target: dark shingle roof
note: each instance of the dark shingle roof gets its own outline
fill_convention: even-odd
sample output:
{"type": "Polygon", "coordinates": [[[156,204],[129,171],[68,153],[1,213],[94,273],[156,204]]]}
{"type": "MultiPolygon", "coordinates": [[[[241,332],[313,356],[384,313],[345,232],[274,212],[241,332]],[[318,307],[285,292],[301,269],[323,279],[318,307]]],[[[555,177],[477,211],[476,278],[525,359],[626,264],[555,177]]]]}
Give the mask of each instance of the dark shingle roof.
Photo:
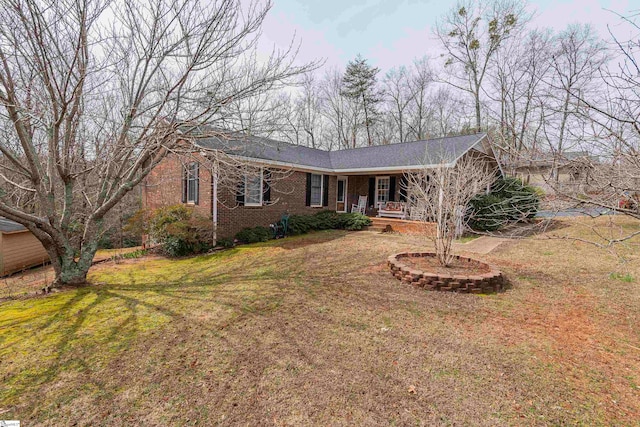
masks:
{"type": "Polygon", "coordinates": [[[227,153],[255,159],[268,160],[312,167],[331,169],[331,164],[328,151],[320,150],[291,144],[266,138],[234,133],[221,136],[215,136],[203,138],[198,138],[195,140],[196,144],[204,148],[222,150],[227,153]]]}
{"type": "Polygon", "coordinates": [[[0,216],[0,232],[5,233],[9,233],[26,230],[26,228],[22,225],[18,223],[0,216]]]}
{"type": "Polygon", "coordinates": [[[382,145],[330,152],[331,163],[334,169],[357,169],[412,166],[421,165],[428,165],[449,164],[454,162],[463,154],[470,149],[483,138],[485,134],[474,134],[462,136],[449,137],[386,145],[382,145]]]}
{"type": "Polygon", "coordinates": [[[338,171],[360,169],[396,168],[423,165],[435,165],[443,163],[452,163],[467,151],[472,148],[485,137],[484,133],[460,136],[448,137],[387,145],[383,145],[341,150],[331,152],[287,143],[266,138],[236,133],[208,130],[209,135],[214,132],[217,136],[195,137],[195,143],[205,149],[222,150],[228,154],[241,156],[249,158],[338,171]]]}

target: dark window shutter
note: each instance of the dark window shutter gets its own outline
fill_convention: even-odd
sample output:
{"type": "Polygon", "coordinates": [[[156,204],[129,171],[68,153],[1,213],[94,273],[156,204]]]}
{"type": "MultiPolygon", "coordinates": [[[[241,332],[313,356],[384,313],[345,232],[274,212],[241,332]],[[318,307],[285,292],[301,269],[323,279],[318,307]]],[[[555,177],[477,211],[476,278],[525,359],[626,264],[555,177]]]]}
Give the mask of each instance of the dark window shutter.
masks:
{"type": "Polygon", "coordinates": [[[326,207],[327,205],[328,207],[329,193],[329,175],[323,175],[323,201],[322,205],[326,207]]]}
{"type": "Polygon", "coordinates": [[[403,174],[400,179],[399,197],[399,201],[404,202],[408,201],[407,200],[407,193],[406,195],[407,190],[406,185],[407,187],[407,177],[403,174]]]}
{"type": "Polygon", "coordinates": [[[245,179],[244,175],[240,175],[240,179],[238,185],[236,193],[236,201],[238,205],[243,206],[245,201],[245,179]]]}
{"type": "Polygon", "coordinates": [[[183,166],[182,169],[182,203],[186,203],[187,202],[188,182],[188,166],[183,166]]]}
{"type": "Polygon", "coordinates": [[[194,201],[197,206],[199,203],[199,163],[195,163],[194,165],[195,173],[195,199],[194,201]]]}
{"type": "Polygon", "coordinates": [[[390,176],[389,189],[389,196],[388,200],[392,202],[396,201],[395,200],[396,186],[396,177],[394,176],[390,176]]]}
{"type": "Polygon", "coordinates": [[[307,173],[306,180],[306,206],[310,206],[311,204],[311,173],[307,173]]]}
{"type": "Polygon", "coordinates": [[[263,172],[263,203],[267,203],[271,201],[271,171],[267,169],[266,168],[263,172]]]}
{"type": "Polygon", "coordinates": [[[368,197],[369,201],[368,202],[369,206],[375,206],[376,200],[375,201],[376,187],[376,181],[375,177],[370,177],[369,180],[369,186],[368,197]]]}

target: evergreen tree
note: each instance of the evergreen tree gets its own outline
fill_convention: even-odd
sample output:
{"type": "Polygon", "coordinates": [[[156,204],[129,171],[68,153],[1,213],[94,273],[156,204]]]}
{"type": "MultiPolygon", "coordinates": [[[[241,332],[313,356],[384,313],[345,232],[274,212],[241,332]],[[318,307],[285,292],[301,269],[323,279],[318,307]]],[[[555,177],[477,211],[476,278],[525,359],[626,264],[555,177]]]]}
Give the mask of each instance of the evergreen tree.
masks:
{"type": "Polygon", "coordinates": [[[366,129],[368,145],[372,145],[371,129],[376,120],[377,113],[377,105],[382,101],[382,96],[377,87],[377,76],[379,68],[370,66],[365,59],[358,55],[355,60],[348,63],[343,79],[342,84],[343,88],[341,94],[359,104],[362,109],[364,116],[364,125],[366,129]]]}

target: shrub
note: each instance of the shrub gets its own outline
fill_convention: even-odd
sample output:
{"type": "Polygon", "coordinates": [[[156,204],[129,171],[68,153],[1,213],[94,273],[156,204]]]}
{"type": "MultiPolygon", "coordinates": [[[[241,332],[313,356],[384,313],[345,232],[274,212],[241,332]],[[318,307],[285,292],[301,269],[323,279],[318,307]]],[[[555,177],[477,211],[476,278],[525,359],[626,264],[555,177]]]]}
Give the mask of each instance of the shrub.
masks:
{"type": "Polygon", "coordinates": [[[339,215],[338,220],[339,228],[349,230],[360,230],[364,227],[370,225],[372,221],[369,217],[360,213],[343,213],[339,215]]]}
{"type": "Polygon", "coordinates": [[[306,233],[310,231],[314,231],[334,229],[359,230],[371,224],[371,220],[365,215],[358,213],[337,213],[333,211],[324,210],[312,215],[291,215],[289,219],[288,233],[293,235],[306,233]]]}
{"type": "Polygon", "coordinates": [[[538,192],[532,187],[524,185],[518,178],[503,178],[496,181],[491,187],[490,193],[476,196],[471,200],[468,208],[469,220],[469,225],[472,229],[480,231],[495,231],[506,223],[534,218],[539,208],[540,198],[538,192]]]}
{"type": "Polygon", "coordinates": [[[221,239],[217,239],[217,245],[222,247],[225,248],[232,248],[234,245],[234,240],[230,238],[219,238],[221,239]]]}
{"type": "Polygon", "coordinates": [[[494,231],[500,228],[508,219],[502,207],[502,199],[492,194],[475,196],[470,202],[470,211],[469,225],[472,229],[480,231],[494,231]]]}
{"type": "Polygon", "coordinates": [[[295,235],[302,234],[306,233],[310,231],[316,230],[315,225],[316,227],[315,218],[310,215],[290,215],[288,223],[288,234],[295,235]]]}
{"type": "Polygon", "coordinates": [[[250,243],[265,242],[269,240],[273,237],[270,229],[266,227],[259,226],[251,228],[245,228],[238,232],[235,237],[239,241],[243,243],[250,243]]]}
{"type": "Polygon", "coordinates": [[[148,251],[143,249],[139,249],[134,251],[121,254],[122,259],[133,259],[140,258],[146,255],[148,251]]]}
{"type": "Polygon", "coordinates": [[[151,238],[156,242],[161,245],[163,252],[169,256],[174,257],[184,256],[196,253],[201,253],[211,248],[212,236],[212,229],[210,220],[206,218],[194,214],[191,209],[183,205],[174,205],[158,209],[152,213],[145,228],[147,229],[151,238]]]}
{"type": "Polygon", "coordinates": [[[523,184],[521,180],[517,178],[507,177],[496,181],[492,186],[490,194],[495,195],[503,200],[506,204],[505,209],[509,210],[510,214],[509,216],[511,220],[520,220],[526,218],[534,218],[539,208],[540,200],[538,193],[535,188],[523,184]]]}

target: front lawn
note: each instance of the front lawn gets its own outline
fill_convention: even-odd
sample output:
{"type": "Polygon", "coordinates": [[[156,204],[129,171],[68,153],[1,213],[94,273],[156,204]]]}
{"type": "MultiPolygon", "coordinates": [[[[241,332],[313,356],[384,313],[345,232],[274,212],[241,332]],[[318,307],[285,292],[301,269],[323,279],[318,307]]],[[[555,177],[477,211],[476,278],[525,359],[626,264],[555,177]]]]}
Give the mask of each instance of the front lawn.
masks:
{"type": "MultiPolygon", "coordinates": [[[[387,271],[386,260],[391,253],[422,248],[415,237],[367,232],[328,231],[236,248],[213,255],[176,260],[153,257],[96,265],[90,275],[91,287],[0,303],[0,419],[21,419],[24,425],[384,425],[637,425],[640,421],[640,269],[638,239],[624,250],[627,266],[620,266],[612,255],[584,243],[564,240],[524,240],[505,243],[488,255],[474,256],[501,266],[514,285],[505,293],[483,296],[427,292],[398,282],[387,271]]],[[[577,224],[584,219],[565,219],[566,230],[581,235],[588,233],[577,224]]]]}

